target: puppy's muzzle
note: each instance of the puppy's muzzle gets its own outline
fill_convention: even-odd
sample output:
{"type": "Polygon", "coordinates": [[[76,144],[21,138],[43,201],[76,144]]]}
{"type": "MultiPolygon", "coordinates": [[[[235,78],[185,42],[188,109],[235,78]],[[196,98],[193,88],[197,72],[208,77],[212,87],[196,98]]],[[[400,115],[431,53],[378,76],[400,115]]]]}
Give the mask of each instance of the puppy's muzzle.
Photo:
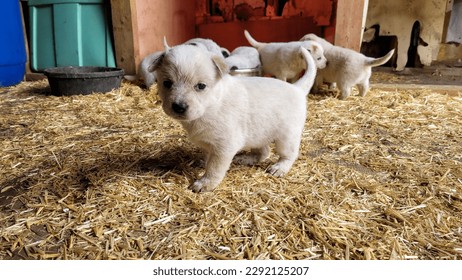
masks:
{"type": "Polygon", "coordinates": [[[172,109],[175,113],[180,114],[180,115],[185,113],[187,110],[189,106],[185,103],[179,102],[180,103],[174,102],[176,103],[172,103],[172,109]]]}

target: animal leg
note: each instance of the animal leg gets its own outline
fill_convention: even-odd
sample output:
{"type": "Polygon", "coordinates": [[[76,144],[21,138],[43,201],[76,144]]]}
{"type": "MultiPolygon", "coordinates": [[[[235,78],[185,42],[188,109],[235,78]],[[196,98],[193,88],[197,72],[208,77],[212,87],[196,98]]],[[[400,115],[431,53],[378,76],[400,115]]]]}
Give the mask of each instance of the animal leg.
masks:
{"type": "Polygon", "coordinates": [[[328,89],[331,90],[335,90],[337,87],[336,82],[331,82],[333,83],[329,83],[328,89]]]}
{"type": "Polygon", "coordinates": [[[360,96],[364,97],[366,95],[369,88],[369,82],[367,81],[364,82],[357,85],[359,92],[360,96]]]}
{"type": "Polygon", "coordinates": [[[248,165],[254,165],[265,160],[269,156],[270,152],[270,149],[268,145],[258,149],[251,149],[251,150],[250,154],[245,154],[239,155],[234,158],[234,161],[239,164],[248,165]]]}
{"type": "Polygon", "coordinates": [[[212,191],[220,184],[224,177],[232,161],[234,154],[230,153],[225,153],[219,154],[211,152],[207,157],[206,164],[206,169],[204,175],[200,179],[195,181],[189,188],[194,192],[205,192],[212,191]]]}
{"type": "Polygon", "coordinates": [[[300,141],[300,136],[294,137],[290,139],[287,136],[285,139],[281,139],[276,141],[276,150],[279,155],[279,159],[276,163],[269,167],[268,172],[274,176],[281,177],[285,175],[290,169],[295,161],[298,157],[300,141]]]}
{"type": "Polygon", "coordinates": [[[343,85],[338,84],[339,88],[341,94],[339,98],[342,100],[344,100],[349,97],[351,91],[351,87],[350,86],[346,86],[342,84],[343,85]]]}
{"type": "Polygon", "coordinates": [[[320,88],[323,83],[323,77],[318,73],[315,79],[315,81],[311,90],[312,92],[316,94],[319,93],[320,88]]]}

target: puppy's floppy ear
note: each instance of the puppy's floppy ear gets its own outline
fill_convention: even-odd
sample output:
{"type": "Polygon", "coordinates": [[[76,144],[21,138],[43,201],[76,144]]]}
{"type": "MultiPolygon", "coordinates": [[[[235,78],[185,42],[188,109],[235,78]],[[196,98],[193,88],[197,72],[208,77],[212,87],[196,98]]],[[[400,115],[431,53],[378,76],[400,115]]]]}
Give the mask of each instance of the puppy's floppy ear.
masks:
{"type": "Polygon", "coordinates": [[[312,46],[312,52],[315,53],[317,52],[318,48],[318,46],[314,44],[312,46]]]}
{"type": "Polygon", "coordinates": [[[156,58],[155,58],[151,64],[147,69],[150,72],[154,72],[161,64],[165,56],[165,54],[172,48],[168,45],[165,35],[163,38],[164,49],[165,49],[163,53],[162,53],[156,58]]]}
{"type": "Polygon", "coordinates": [[[312,53],[316,51],[316,45],[314,43],[306,41],[303,41],[301,44],[301,46],[307,50],[308,52],[312,53]]]}
{"type": "Polygon", "coordinates": [[[212,55],[212,60],[217,69],[217,78],[219,78],[223,76],[229,72],[228,68],[223,58],[216,55],[214,55],[213,57],[212,55]]]}
{"type": "Polygon", "coordinates": [[[162,64],[163,58],[164,60],[165,54],[167,52],[164,52],[156,58],[147,69],[149,72],[153,72],[158,69],[158,67],[162,64]]]}

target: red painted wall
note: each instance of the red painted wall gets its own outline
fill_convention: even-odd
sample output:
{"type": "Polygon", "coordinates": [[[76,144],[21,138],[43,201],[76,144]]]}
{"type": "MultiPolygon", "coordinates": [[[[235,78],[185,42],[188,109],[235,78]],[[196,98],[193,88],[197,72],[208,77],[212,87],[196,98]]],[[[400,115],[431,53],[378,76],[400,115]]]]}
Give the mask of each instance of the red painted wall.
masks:
{"type": "MultiPolygon", "coordinates": [[[[274,9],[258,7],[253,10],[253,16],[251,6],[249,12],[252,16],[246,21],[239,21],[236,15],[223,17],[210,15],[210,9],[208,0],[137,0],[136,4],[138,28],[139,49],[141,58],[152,52],[163,50],[163,36],[166,36],[169,45],[176,45],[195,37],[209,38],[231,51],[238,46],[249,45],[243,34],[244,29],[248,30],[256,40],[264,42],[279,42],[299,40],[304,34],[311,33],[333,36],[332,30],[334,25],[332,18],[334,18],[336,0],[290,0],[284,7],[283,16],[274,16],[274,9]],[[272,15],[268,16],[264,13],[272,15]]],[[[240,5],[253,5],[257,1],[237,1],[212,0],[216,1],[225,1],[222,3],[240,3],[240,5]]]]}
{"type": "Polygon", "coordinates": [[[324,30],[328,30],[329,40],[333,40],[332,28],[335,24],[332,19],[334,18],[336,0],[290,0],[285,3],[281,14],[275,14],[278,9],[277,5],[284,1],[270,0],[266,0],[266,7],[264,1],[251,0],[247,1],[243,0],[228,1],[224,0],[212,0],[212,5],[219,4],[222,14],[221,16],[210,14],[213,10],[208,2],[204,0],[196,0],[196,36],[213,39],[222,46],[228,48],[230,51],[236,47],[244,45],[249,45],[243,34],[244,29],[247,29],[256,40],[264,42],[283,42],[299,40],[302,36],[308,33],[315,33],[319,35],[324,35],[324,30]],[[247,20],[242,20],[242,14],[246,15],[247,20]]]}
{"type": "Polygon", "coordinates": [[[262,42],[277,42],[298,41],[304,34],[311,33],[321,34],[321,27],[315,25],[311,17],[307,18],[295,17],[293,18],[283,18],[272,20],[257,20],[241,22],[237,21],[218,23],[203,24],[197,26],[197,37],[209,38],[215,41],[221,46],[226,48],[230,51],[239,46],[250,46],[244,35],[244,31],[246,28],[256,40],[262,42]]]}

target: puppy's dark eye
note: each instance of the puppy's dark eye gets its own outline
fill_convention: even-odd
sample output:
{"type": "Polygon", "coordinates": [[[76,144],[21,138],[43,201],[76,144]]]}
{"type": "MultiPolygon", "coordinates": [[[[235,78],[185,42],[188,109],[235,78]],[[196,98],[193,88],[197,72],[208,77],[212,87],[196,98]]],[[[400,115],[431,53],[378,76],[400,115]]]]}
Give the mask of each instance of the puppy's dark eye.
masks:
{"type": "Polygon", "coordinates": [[[163,86],[168,89],[170,89],[172,87],[173,83],[173,82],[169,80],[165,80],[164,82],[163,80],[163,86]]]}
{"type": "Polygon", "coordinates": [[[323,58],[319,57],[317,59],[318,61],[322,59],[323,58]]]}
{"type": "Polygon", "coordinates": [[[196,91],[201,91],[203,90],[208,86],[204,83],[199,83],[194,86],[194,87],[196,91]]]}

